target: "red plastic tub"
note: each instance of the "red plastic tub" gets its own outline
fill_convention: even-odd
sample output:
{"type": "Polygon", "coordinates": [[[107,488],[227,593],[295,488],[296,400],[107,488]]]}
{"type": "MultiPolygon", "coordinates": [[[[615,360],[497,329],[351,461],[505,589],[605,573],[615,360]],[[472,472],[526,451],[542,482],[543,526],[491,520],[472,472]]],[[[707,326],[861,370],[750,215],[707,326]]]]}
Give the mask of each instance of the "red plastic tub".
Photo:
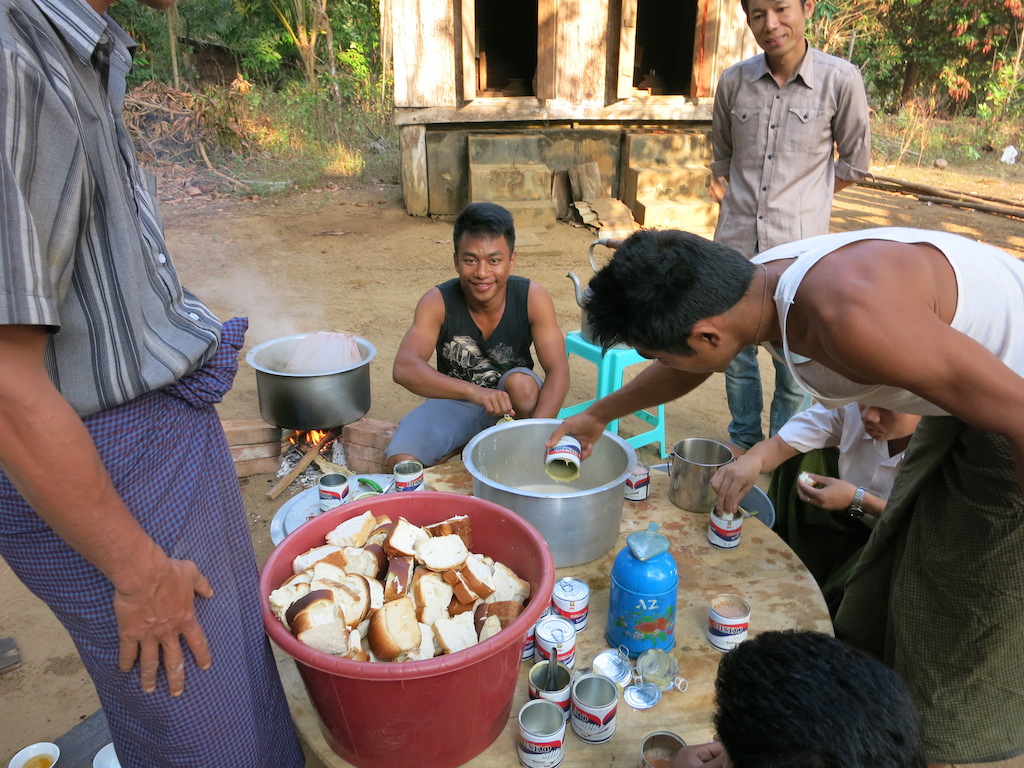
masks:
{"type": "Polygon", "coordinates": [[[412,763],[421,768],[454,768],[476,757],[498,737],[509,718],[527,632],[548,605],[554,582],[555,568],[550,550],[535,528],[506,508],[474,497],[438,492],[424,492],[391,495],[349,503],[316,517],[293,532],[273,551],[259,575],[264,623],[271,639],[294,659],[320,720],[323,734],[334,752],[359,768],[387,768],[412,763]],[[342,521],[368,510],[424,526],[458,514],[472,519],[473,551],[503,562],[531,584],[531,599],[522,614],[508,627],[482,643],[458,653],[424,661],[397,663],[351,661],[325,654],[298,642],[269,609],[268,594],[291,576],[293,557],[323,543],[325,535],[342,521]]]}

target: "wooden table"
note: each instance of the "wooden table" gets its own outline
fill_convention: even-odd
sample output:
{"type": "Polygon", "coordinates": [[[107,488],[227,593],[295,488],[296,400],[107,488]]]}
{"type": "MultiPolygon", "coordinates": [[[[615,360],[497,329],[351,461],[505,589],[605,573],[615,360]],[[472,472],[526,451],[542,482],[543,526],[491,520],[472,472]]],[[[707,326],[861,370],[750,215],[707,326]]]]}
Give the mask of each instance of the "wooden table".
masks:
{"type": "MultiPolygon", "coordinates": [[[[620,699],[615,736],[602,746],[581,743],[567,727],[564,768],[607,766],[631,768],[638,763],[639,746],[644,735],[657,729],[677,732],[689,745],[711,740],[714,682],[721,654],[705,641],[709,597],[722,592],[740,594],[751,606],[750,633],[793,628],[833,633],[828,611],[818,587],[799,559],[777,535],[754,518],[744,521],[740,546],[731,550],[716,549],[707,542],[708,516],[681,510],[668,501],[668,475],[653,471],[650,498],[642,502],[626,501],[618,542],[609,554],[583,565],[557,569],[557,577],[572,576],[586,580],[592,589],[588,625],[578,636],[576,668],[588,667],[596,654],[607,647],[603,633],[608,612],[610,573],[614,557],[625,544],[625,534],[643,530],[654,521],[671,542],[679,573],[675,653],[680,663],[680,674],[690,682],[687,691],[668,690],[657,705],[647,710],[633,710],[620,699]]],[[[305,742],[326,766],[341,768],[350,765],[332,751],[320,733],[319,724],[292,659],[278,652],[279,667],[297,727],[305,742]]],[[[528,698],[526,677],[530,664],[524,662],[509,718],[503,732],[487,750],[466,765],[476,768],[515,768],[518,764],[516,752],[517,714],[528,698]]],[[[471,494],[472,480],[461,463],[450,463],[426,470],[426,481],[432,490],[471,494]]]]}

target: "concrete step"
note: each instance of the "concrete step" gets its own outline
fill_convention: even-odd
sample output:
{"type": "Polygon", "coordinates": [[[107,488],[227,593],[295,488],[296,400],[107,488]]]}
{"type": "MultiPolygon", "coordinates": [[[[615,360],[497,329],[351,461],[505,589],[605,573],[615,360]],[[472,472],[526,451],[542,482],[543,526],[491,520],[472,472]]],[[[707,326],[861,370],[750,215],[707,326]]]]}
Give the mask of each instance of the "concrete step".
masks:
{"type": "Polygon", "coordinates": [[[470,198],[475,201],[551,201],[552,172],[546,165],[533,163],[509,165],[471,163],[469,167],[470,177],[470,198]]]}
{"type": "Polygon", "coordinates": [[[641,199],[699,200],[704,201],[709,200],[710,170],[701,164],[680,167],[664,166],[628,167],[625,182],[625,198],[631,200],[641,199]]]}
{"type": "Polygon", "coordinates": [[[709,131],[689,131],[678,133],[641,133],[627,134],[625,147],[629,166],[644,167],[664,165],[676,167],[710,163],[712,154],[709,131]]]}
{"type": "Polygon", "coordinates": [[[713,235],[718,215],[718,205],[710,202],[694,201],[688,202],[643,198],[636,201],[635,217],[645,228],[678,229],[695,233],[710,239],[713,235]]]}
{"type": "Polygon", "coordinates": [[[500,204],[512,213],[517,230],[521,228],[531,228],[546,227],[556,224],[557,220],[555,203],[550,199],[546,201],[510,201],[496,200],[490,201],[500,204]]]}
{"type": "Polygon", "coordinates": [[[483,135],[468,135],[468,159],[470,164],[499,165],[510,165],[541,162],[547,142],[544,136],[537,134],[487,134],[483,135]]]}

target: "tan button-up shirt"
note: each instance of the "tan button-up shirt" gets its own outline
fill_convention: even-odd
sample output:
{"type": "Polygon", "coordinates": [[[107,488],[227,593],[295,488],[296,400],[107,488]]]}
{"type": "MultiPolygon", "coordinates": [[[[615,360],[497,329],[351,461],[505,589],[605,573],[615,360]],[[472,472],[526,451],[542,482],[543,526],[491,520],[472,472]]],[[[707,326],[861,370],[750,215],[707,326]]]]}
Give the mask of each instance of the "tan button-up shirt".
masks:
{"type": "Polygon", "coordinates": [[[715,239],[748,257],[771,247],[828,232],[835,177],[856,181],[869,175],[870,129],[867,102],[861,73],[854,64],[810,47],[794,77],[780,88],[767,67],[766,57],[762,54],[732,66],[722,74],[715,97],[712,137],[714,157],[712,174],[730,178],[721,207],[715,239]]]}

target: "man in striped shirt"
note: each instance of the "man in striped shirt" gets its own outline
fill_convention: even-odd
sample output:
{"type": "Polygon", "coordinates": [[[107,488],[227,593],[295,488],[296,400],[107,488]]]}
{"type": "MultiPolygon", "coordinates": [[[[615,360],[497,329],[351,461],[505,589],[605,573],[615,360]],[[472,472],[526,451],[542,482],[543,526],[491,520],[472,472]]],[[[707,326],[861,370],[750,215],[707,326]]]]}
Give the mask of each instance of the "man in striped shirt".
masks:
{"type": "MultiPolygon", "coordinates": [[[[0,194],[3,198],[0,253],[0,552],[23,582],[51,607],[73,637],[100,696],[122,766],[200,766],[227,758],[235,766],[304,766],[304,762],[261,623],[254,554],[231,460],[213,404],[231,387],[246,323],[239,318],[223,324],[179,283],[163,239],[151,175],[140,169],[121,114],[134,43],[105,13],[114,0],[0,0],[0,194]]],[[[175,0],[147,0],[146,5],[167,9],[175,0]]]]}

